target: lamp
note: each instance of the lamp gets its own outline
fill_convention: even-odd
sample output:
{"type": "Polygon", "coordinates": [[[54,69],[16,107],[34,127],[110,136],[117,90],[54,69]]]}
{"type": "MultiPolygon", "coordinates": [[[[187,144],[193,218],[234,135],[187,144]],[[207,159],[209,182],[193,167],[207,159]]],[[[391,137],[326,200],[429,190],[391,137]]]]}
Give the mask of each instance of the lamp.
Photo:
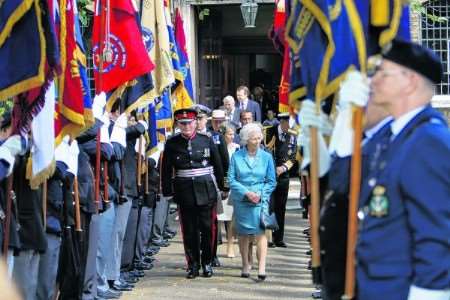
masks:
{"type": "Polygon", "coordinates": [[[245,28],[254,28],[255,26],[255,22],[258,8],[258,4],[254,1],[256,0],[243,0],[242,4],[240,6],[242,15],[244,20],[245,28]]]}

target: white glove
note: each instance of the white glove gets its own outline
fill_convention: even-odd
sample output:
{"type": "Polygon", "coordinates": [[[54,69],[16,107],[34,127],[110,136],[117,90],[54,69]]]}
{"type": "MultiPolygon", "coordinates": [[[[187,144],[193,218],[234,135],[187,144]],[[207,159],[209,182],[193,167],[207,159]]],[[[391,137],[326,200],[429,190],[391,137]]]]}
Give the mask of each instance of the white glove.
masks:
{"type": "Polygon", "coordinates": [[[114,125],[117,126],[118,126],[124,129],[127,128],[128,124],[128,116],[124,113],[122,113],[116,120],[114,125]]]}
{"type": "Polygon", "coordinates": [[[69,165],[69,149],[70,149],[69,145],[69,141],[70,137],[67,135],[65,136],[64,136],[60,144],[56,147],[55,152],[55,160],[58,161],[65,163],[68,167],[69,165]]]}
{"type": "Polygon", "coordinates": [[[144,126],[145,130],[147,131],[149,127],[147,122],[143,120],[139,120],[138,123],[144,126]]]}
{"type": "Polygon", "coordinates": [[[353,147],[353,138],[352,115],[352,107],[348,105],[345,107],[340,107],[337,116],[335,124],[331,138],[329,146],[329,153],[331,154],[335,153],[339,157],[344,157],[352,155],[353,147]]]}
{"type": "Polygon", "coordinates": [[[103,115],[103,111],[106,104],[106,94],[103,92],[95,96],[92,107],[93,116],[98,119],[101,119],[102,115],[103,115]]]}
{"type": "Polygon", "coordinates": [[[77,176],[78,170],[78,162],[79,148],[76,140],[73,140],[71,144],[70,145],[69,152],[68,169],[67,171],[71,173],[75,176],[77,176]]]}
{"type": "Polygon", "coordinates": [[[24,154],[22,152],[24,151],[22,143],[22,137],[19,135],[13,135],[9,137],[8,137],[4,143],[1,146],[6,148],[11,152],[9,153],[13,156],[24,154]]]}
{"type": "Polygon", "coordinates": [[[139,137],[136,141],[135,148],[136,153],[140,153],[144,158],[145,156],[146,142],[144,138],[142,138],[142,146],[139,152],[139,142],[140,138],[139,137]]]}
{"type": "Polygon", "coordinates": [[[312,101],[308,99],[303,101],[301,109],[299,113],[300,125],[304,127],[314,127],[318,128],[319,132],[325,135],[330,135],[332,131],[332,126],[327,115],[321,111],[319,116],[316,112],[316,104],[312,101]]]}
{"type": "Polygon", "coordinates": [[[115,142],[118,143],[124,147],[126,147],[126,133],[125,129],[127,126],[127,115],[125,114],[121,114],[117,119],[114,125],[110,138],[111,142],[115,142]]]}
{"type": "MultiPolygon", "coordinates": [[[[301,169],[305,169],[310,163],[311,159],[311,144],[310,146],[311,141],[310,137],[309,128],[301,127],[297,140],[298,147],[303,147],[303,157],[301,167],[301,169]]],[[[325,141],[322,135],[319,134],[318,137],[319,162],[319,177],[321,177],[327,173],[330,167],[331,163],[331,158],[328,153],[325,141]]]]}
{"type": "Polygon", "coordinates": [[[339,107],[344,108],[352,105],[356,105],[362,107],[366,106],[369,98],[370,89],[368,83],[367,79],[358,71],[350,71],[347,75],[345,79],[342,83],[339,92],[339,107]]]}
{"type": "Polygon", "coordinates": [[[102,117],[101,120],[103,124],[100,131],[100,141],[101,143],[110,144],[110,139],[109,128],[110,122],[109,117],[107,112],[105,112],[102,117]]]}

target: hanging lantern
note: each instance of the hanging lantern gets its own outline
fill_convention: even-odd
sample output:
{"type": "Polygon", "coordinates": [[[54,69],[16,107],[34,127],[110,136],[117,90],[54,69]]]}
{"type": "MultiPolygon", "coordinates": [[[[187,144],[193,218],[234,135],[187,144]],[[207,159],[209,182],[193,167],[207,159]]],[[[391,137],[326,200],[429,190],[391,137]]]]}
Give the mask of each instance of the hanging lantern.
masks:
{"type": "Polygon", "coordinates": [[[243,0],[243,1],[240,7],[241,8],[241,12],[244,20],[245,28],[254,28],[255,26],[255,22],[258,8],[258,4],[254,1],[256,0],[243,0]]]}

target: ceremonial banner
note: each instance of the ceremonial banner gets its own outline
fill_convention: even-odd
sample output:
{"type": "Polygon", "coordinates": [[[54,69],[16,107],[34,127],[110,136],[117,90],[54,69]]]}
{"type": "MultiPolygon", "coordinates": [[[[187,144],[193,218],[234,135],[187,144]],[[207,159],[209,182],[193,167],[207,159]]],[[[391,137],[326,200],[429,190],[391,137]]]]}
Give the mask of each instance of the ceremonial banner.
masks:
{"type": "Polygon", "coordinates": [[[55,169],[54,153],[55,147],[54,119],[56,91],[54,82],[52,82],[45,95],[45,103],[42,109],[34,118],[31,125],[32,131],[32,143],[31,156],[28,161],[27,170],[27,178],[30,182],[30,187],[34,189],[38,188],[40,184],[50,177],[53,173],[55,169]]]}
{"type": "Polygon", "coordinates": [[[155,69],[151,72],[154,87],[151,92],[148,100],[151,100],[162,95],[165,89],[174,83],[175,79],[171,60],[169,35],[165,13],[163,0],[141,0],[141,23],[144,39],[148,53],[152,61],[155,62],[155,69]]]}
{"type": "Polygon", "coordinates": [[[172,94],[174,103],[174,111],[178,109],[190,107],[193,105],[193,89],[189,63],[188,58],[186,47],[186,43],[182,17],[178,9],[176,10],[175,25],[175,38],[178,56],[181,69],[177,71],[183,73],[183,81],[180,81],[176,86],[172,94]]]}
{"type": "Polygon", "coordinates": [[[173,124],[173,114],[171,101],[170,96],[170,90],[166,90],[163,94],[159,99],[160,100],[156,103],[156,107],[155,115],[157,122],[157,128],[166,128],[171,131],[173,124]]]}
{"type": "MultiPolygon", "coordinates": [[[[61,142],[62,137],[68,135],[74,138],[79,135],[86,125],[85,120],[85,101],[87,104],[87,109],[91,109],[91,102],[89,94],[89,87],[87,84],[87,78],[85,66],[86,64],[86,59],[79,45],[81,39],[77,44],[76,35],[76,24],[78,21],[75,17],[76,4],[75,0],[59,0],[60,16],[60,46],[61,52],[62,72],[58,79],[57,91],[58,95],[55,124],[55,132],[56,146],[61,142]]],[[[88,125],[92,124],[92,116],[88,114],[88,125]]]]}
{"type": "Polygon", "coordinates": [[[158,150],[158,143],[157,130],[156,109],[156,102],[152,102],[154,103],[149,104],[148,111],[148,139],[149,139],[146,153],[147,155],[148,156],[154,153],[158,150]]]}
{"type": "Polygon", "coordinates": [[[42,25],[42,12],[38,0],[8,0],[1,3],[0,8],[0,49],[0,100],[5,100],[10,97],[43,85],[45,81],[45,40],[44,31],[42,25]]]}
{"type": "Polygon", "coordinates": [[[122,100],[121,107],[124,111],[124,112],[129,113],[139,107],[142,107],[143,104],[154,101],[154,98],[152,99],[149,98],[149,93],[153,88],[152,78],[150,73],[147,73],[133,80],[129,81],[126,85],[127,86],[124,92],[121,97],[122,100]]]}
{"type": "Polygon", "coordinates": [[[121,85],[153,70],[154,66],[147,53],[142,39],[142,35],[137,22],[136,15],[136,11],[133,6],[131,0],[109,0],[110,6],[109,11],[105,12],[106,0],[96,0],[94,22],[92,38],[93,38],[93,48],[92,48],[94,67],[94,73],[97,95],[101,91],[108,92],[121,85]],[[103,72],[100,77],[99,70],[100,66],[101,56],[103,56],[103,72]],[[101,30],[105,31],[101,38],[101,30]],[[109,13],[109,17],[102,14],[109,13]]]}

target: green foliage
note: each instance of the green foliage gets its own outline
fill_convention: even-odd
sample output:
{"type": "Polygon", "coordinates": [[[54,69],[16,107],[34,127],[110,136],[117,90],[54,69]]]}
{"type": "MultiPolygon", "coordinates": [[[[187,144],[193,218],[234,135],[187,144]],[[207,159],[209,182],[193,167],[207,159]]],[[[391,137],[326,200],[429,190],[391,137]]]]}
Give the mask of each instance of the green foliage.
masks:
{"type": "Polygon", "coordinates": [[[411,10],[422,15],[426,15],[428,18],[429,19],[434,22],[445,23],[443,22],[447,23],[448,21],[448,19],[444,17],[438,16],[428,13],[427,9],[426,8],[422,3],[422,1],[418,0],[410,0],[410,6],[411,10]]]}
{"type": "Polygon", "coordinates": [[[81,25],[82,26],[86,27],[87,26],[89,22],[90,16],[92,13],[88,7],[92,7],[93,3],[93,0],[77,0],[79,16],[79,18],[81,25]]]}
{"type": "Polygon", "coordinates": [[[209,16],[209,9],[207,8],[203,8],[205,9],[201,9],[201,11],[199,13],[199,20],[202,21],[204,20],[205,16],[209,16]]]}
{"type": "Polygon", "coordinates": [[[4,111],[12,110],[13,105],[14,103],[12,98],[0,102],[0,116],[1,116],[6,112],[4,111]]]}

